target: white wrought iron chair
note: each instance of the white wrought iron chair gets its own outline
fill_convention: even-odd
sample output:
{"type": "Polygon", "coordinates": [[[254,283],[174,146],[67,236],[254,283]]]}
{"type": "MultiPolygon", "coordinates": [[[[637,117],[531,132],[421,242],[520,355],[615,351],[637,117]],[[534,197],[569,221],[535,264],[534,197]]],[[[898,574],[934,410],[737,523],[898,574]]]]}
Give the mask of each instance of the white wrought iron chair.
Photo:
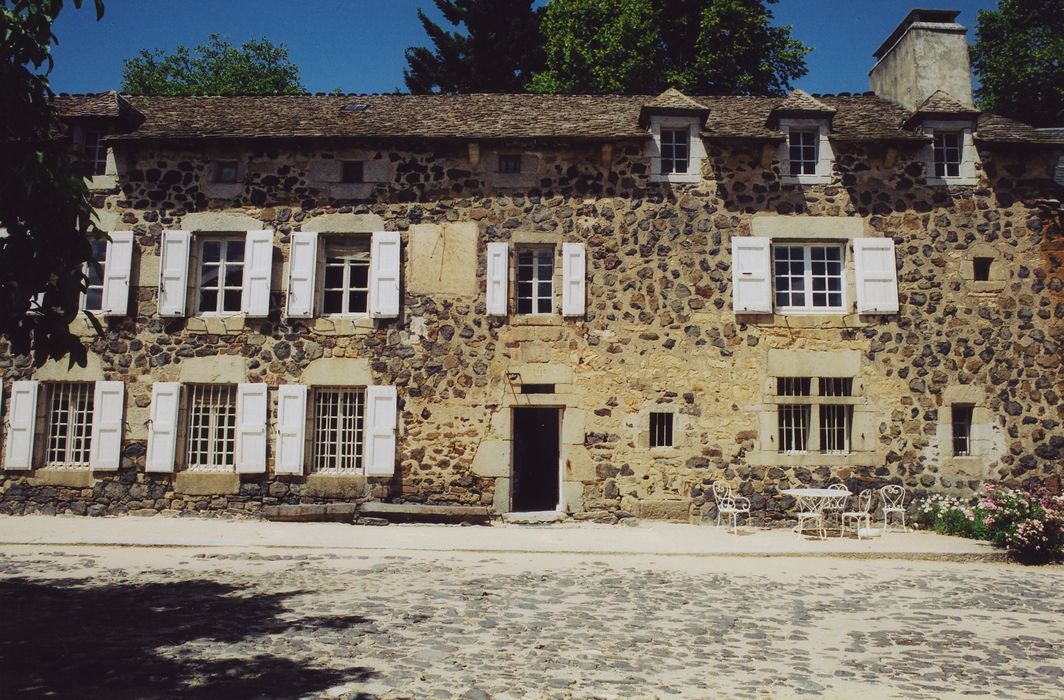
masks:
{"type": "Polygon", "coordinates": [[[737,533],[737,520],[739,515],[745,514],[748,521],[750,516],[750,502],[747,498],[734,495],[730,486],[724,482],[718,481],[712,484],[712,490],[717,509],[716,525],[719,529],[722,516],[730,518],[732,522],[732,530],[733,534],[737,533]]]}
{"type": "MultiPolygon", "coordinates": [[[[841,532],[841,515],[846,506],[846,498],[824,498],[821,503],[820,509],[825,518],[825,525],[831,523],[839,526],[841,532]]],[[[831,484],[826,488],[829,490],[849,493],[848,487],[844,484],[840,482],[831,484]]]]}
{"type": "Polygon", "coordinates": [[[897,485],[888,485],[880,488],[880,498],[882,506],[884,521],[884,533],[890,529],[890,516],[893,514],[900,517],[901,527],[901,532],[907,532],[905,508],[904,503],[906,493],[904,487],[897,485]]]}
{"type": "Polygon", "coordinates": [[[795,533],[802,534],[805,532],[805,523],[811,521],[817,524],[816,530],[821,540],[826,539],[826,533],[824,525],[824,517],[821,507],[821,499],[817,497],[805,496],[796,496],[796,502],[798,523],[794,529],[795,533]]]}
{"type": "Polygon", "coordinates": [[[856,506],[854,510],[844,511],[840,514],[840,538],[845,535],[847,523],[852,522],[854,523],[853,527],[858,539],[862,539],[861,534],[861,524],[863,521],[865,529],[871,529],[871,515],[875,493],[874,489],[866,489],[855,496],[856,506]]]}

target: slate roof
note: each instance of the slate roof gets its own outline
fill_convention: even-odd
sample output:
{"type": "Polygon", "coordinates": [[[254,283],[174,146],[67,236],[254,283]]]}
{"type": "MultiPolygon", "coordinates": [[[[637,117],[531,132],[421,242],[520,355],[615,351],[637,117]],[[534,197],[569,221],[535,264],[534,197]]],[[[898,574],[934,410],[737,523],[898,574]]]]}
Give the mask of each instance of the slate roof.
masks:
{"type": "MultiPolygon", "coordinates": [[[[61,95],[55,99],[63,114],[71,118],[112,116],[128,112],[142,118],[109,138],[118,140],[280,139],[297,138],[552,139],[595,140],[647,139],[649,134],[640,124],[641,109],[650,104],[670,105],[665,109],[709,110],[702,135],[708,139],[782,140],[783,134],[766,126],[773,111],[787,104],[811,104],[807,99],[834,111],[831,139],[841,141],[925,142],[928,138],[903,126],[912,113],[871,93],[796,97],[724,96],[673,96],[668,91],[662,95],[539,95],[527,94],[219,96],[164,97],[124,96],[113,93],[98,95],[61,95]]],[[[1040,132],[1017,122],[986,114],[980,116],[978,137],[990,142],[1064,143],[1064,138],[1040,132]]]]}
{"type": "Polygon", "coordinates": [[[773,110],[778,113],[823,113],[832,114],[838,111],[834,108],[830,107],[807,93],[799,89],[795,89],[773,110]]]}
{"type": "Polygon", "coordinates": [[[977,115],[979,111],[962,103],[951,95],[941,90],[937,90],[915,109],[917,114],[968,114],[977,115]]]}
{"type": "Polygon", "coordinates": [[[688,110],[703,111],[707,109],[705,105],[692,98],[685,95],[675,88],[669,88],[643,105],[643,108],[655,110],[688,110]]]}

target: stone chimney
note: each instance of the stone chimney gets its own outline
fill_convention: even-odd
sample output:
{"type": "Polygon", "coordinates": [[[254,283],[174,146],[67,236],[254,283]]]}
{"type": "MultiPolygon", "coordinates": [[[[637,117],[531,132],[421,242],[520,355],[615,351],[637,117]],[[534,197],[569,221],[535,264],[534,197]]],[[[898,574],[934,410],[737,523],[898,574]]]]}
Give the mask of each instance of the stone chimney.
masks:
{"type": "Polygon", "coordinates": [[[965,27],[955,22],[959,10],[913,9],[874,54],[877,62],[870,72],[871,87],[875,94],[911,110],[915,109],[937,90],[942,90],[966,106],[974,106],[971,73],[965,27]]]}

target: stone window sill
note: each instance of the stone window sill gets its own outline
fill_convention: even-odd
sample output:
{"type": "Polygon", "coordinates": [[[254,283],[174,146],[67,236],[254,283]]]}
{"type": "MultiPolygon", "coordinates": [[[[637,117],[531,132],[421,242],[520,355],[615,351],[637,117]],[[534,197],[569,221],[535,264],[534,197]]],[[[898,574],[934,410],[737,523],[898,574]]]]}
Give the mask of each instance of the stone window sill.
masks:
{"type": "Polygon", "coordinates": [[[670,184],[698,184],[701,180],[701,173],[696,171],[687,173],[651,174],[649,179],[651,183],[670,184]]]}
{"type": "Polygon", "coordinates": [[[781,184],[786,185],[827,185],[832,183],[832,177],[828,175],[807,175],[803,176],[781,175],[781,184]]]}
{"type": "Polygon", "coordinates": [[[535,314],[521,315],[515,314],[510,317],[510,325],[515,326],[560,326],[564,324],[564,318],[559,314],[535,314]]]}
{"type": "Polygon", "coordinates": [[[925,182],[929,186],[977,186],[979,182],[978,178],[957,177],[955,178],[938,178],[928,177],[925,182]]]}
{"type": "Polygon", "coordinates": [[[195,316],[187,318],[186,332],[220,335],[239,333],[245,330],[246,320],[242,314],[235,316],[195,316]]]}
{"type": "Polygon", "coordinates": [[[884,455],[872,452],[853,452],[846,454],[824,454],[817,452],[794,454],[781,454],[777,452],[760,452],[747,453],[747,463],[752,466],[796,466],[811,467],[880,466],[885,463],[884,455]]]}
{"type": "Polygon", "coordinates": [[[311,332],[321,335],[355,335],[371,333],[375,327],[374,319],[367,317],[354,317],[350,318],[334,317],[316,317],[310,327],[311,332]]]}
{"type": "Polygon", "coordinates": [[[1005,281],[980,281],[968,280],[969,292],[976,293],[991,294],[998,293],[1004,290],[1007,284],[1005,281]]]}
{"type": "Polygon", "coordinates": [[[90,178],[86,178],[86,184],[89,189],[94,191],[99,190],[112,190],[118,187],[117,177],[112,174],[106,174],[102,175],[96,175],[90,178]]]}
{"type": "Polygon", "coordinates": [[[736,322],[760,327],[797,328],[860,328],[875,324],[876,314],[836,313],[808,314],[777,314],[736,313],[736,322]]]}

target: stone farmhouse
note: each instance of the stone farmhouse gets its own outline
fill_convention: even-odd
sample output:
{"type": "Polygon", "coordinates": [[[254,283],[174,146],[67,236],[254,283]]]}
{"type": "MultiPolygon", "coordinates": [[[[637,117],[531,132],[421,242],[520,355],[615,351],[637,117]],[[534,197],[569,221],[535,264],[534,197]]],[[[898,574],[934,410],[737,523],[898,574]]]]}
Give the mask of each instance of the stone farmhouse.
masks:
{"type": "Polygon", "coordinates": [[[5,355],[0,513],[259,513],[280,506],[324,506],[319,512],[350,514],[353,504],[382,502],[486,507],[497,513],[560,510],[582,518],[687,518],[705,503],[710,483],[723,478],[753,500],[755,515],[772,521],[785,513],[779,489],[842,480],[854,488],[900,482],[914,494],[931,491],[970,495],[986,480],[1059,482],[1064,444],[1061,345],[1064,340],[1064,249],[1060,187],[1053,179],[1064,137],[974,109],[965,31],[952,11],[916,10],[876,50],[869,93],[778,97],[565,95],[142,97],[108,94],[57,97],[72,137],[92,160],[104,271],[94,277],[83,302],[105,325],[101,338],[79,320],[91,353],[86,367],[32,366],[28,358],[5,355]]]}

